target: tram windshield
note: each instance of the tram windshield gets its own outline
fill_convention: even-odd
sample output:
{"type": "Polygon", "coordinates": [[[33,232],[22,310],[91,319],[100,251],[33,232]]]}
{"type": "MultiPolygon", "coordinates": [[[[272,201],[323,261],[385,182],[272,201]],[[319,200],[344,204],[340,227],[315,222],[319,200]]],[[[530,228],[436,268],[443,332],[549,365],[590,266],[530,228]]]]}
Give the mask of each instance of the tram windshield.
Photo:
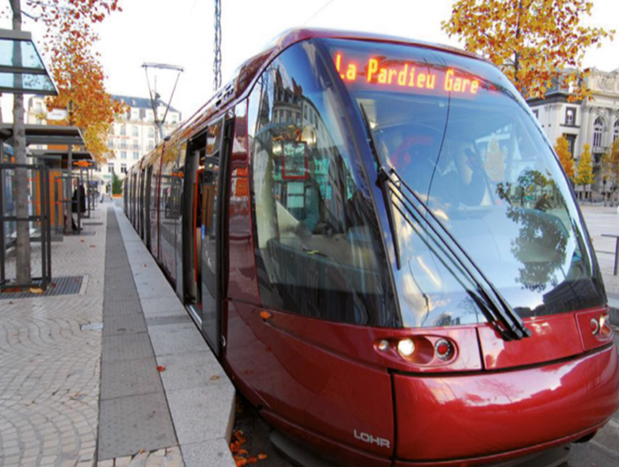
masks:
{"type": "MultiPolygon", "coordinates": [[[[505,77],[491,65],[479,60],[428,48],[352,41],[324,40],[334,73],[339,75],[356,115],[370,131],[375,154],[375,174],[382,170],[394,175],[397,187],[406,187],[482,272],[521,318],[566,312],[603,304],[605,299],[603,287],[585,230],[565,177],[555,156],[525,103],[505,77]]],[[[403,323],[406,327],[446,326],[484,322],[486,318],[467,287],[441,252],[441,244],[431,240],[432,233],[421,218],[416,220],[406,208],[406,200],[385,193],[389,198],[393,226],[383,225],[384,230],[392,229],[399,261],[393,268],[403,323]]]]}

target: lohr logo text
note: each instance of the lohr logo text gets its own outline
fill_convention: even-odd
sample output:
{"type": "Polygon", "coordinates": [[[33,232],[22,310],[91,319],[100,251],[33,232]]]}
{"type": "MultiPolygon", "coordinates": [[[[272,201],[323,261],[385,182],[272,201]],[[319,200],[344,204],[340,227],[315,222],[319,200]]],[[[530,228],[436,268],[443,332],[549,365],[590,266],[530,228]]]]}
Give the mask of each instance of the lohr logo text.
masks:
{"type": "Polygon", "coordinates": [[[367,443],[375,444],[381,447],[390,448],[390,441],[386,439],[378,437],[375,437],[369,434],[362,432],[358,432],[354,429],[354,436],[355,438],[367,443]]]}

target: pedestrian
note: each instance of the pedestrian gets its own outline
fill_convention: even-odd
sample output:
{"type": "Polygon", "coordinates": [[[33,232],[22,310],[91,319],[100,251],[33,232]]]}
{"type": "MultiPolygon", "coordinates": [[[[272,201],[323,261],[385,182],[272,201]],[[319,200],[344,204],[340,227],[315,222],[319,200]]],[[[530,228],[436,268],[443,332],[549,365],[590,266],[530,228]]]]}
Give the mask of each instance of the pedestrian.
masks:
{"type": "Polygon", "coordinates": [[[74,189],[72,197],[72,228],[74,232],[78,232],[81,230],[79,225],[79,219],[86,211],[86,194],[83,185],[78,182],[78,180],[74,180],[73,185],[74,185],[74,189]]]}

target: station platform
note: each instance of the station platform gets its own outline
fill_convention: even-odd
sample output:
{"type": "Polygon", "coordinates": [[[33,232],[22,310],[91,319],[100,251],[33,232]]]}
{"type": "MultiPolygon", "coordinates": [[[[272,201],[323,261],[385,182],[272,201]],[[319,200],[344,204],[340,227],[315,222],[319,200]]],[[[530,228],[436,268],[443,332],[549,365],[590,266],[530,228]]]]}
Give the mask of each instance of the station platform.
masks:
{"type": "MultiPolygon", "coordinates": [[[[0,466],[110,467],[114,466],[223,467],[236,465],[227,445],[234,419],[234,388],[157,265],[119,207],[110,201],[99,206],[90,219],[84,221],[82,234],[68,237],[52,246],[53,277],[56,284],[68,277],[71,287],[54,288],[41,297],[34,293],[0,294],[0,402],[0,466]]],[[[37,267],[37,250],[33,249],[34,271],[37,267]]]]}
{"type": "MultiPolygon", "coordinates": [[[[167,466],[233,467],[235,463],[228,447],[235,414],[235,393],[234,388],[150,254],[116,202],[107,201],[99,206],[84,223],[84,232],[52,244],[54,287],[43,295],[28,290],[21,294],[0,294],[0,466],[95,467],[129,466],[134,467],[167,466]]],[[[613,276],[614,240],[602,237],[602,233],[619,233],[619,217],[616,208],[586,207],[582,208],[597,252],[609,296],[619,306],[619,277],[613,276]]],[[[592,442],[575,448],[569,466],[589,466],[594,459],[598,466],[616,465],[619,461],[616,440],[619,435],[619,413],[609,423],[592,442]]],[[[33,269],[38,268],[37,249],[33,248],[33,269]]],[[[259,462],[259,466],[267,467],[270,462],[259,462]]]]}

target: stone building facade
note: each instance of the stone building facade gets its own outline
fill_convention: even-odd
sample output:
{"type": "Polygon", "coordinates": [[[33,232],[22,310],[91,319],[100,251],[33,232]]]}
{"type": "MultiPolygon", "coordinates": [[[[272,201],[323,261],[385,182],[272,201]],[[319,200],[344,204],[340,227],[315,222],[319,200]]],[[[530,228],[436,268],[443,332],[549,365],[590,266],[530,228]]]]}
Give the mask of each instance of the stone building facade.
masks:
{"type": "Polygon", "coordinates": [[[529,105],[539,121],[547,137],[554,146],[558,137],[565,136],[577,164],[585,144],[589,144],[594,158],[594,168],[595,182],[592,187],[593,198],[600,198],[603,192],[617,189],[618,180],[604,180],[600,173],[600,165],[602,157],[609,149],[613,141],[619,137],[619,68],[609,73],[594,68],[587,79],[586,84],[592,92],[592,99],[579,102],[570,102],[568,98],[570,94],[568,89],[551,89],[547,94],[546,99],[537,99],[529,100],[529,105]]]}
{"type": "MultiPolygon", "coordinates": [[[[108,146],[111,152],[109,159],[100,169],[104,178],[110,178],[113,171],[122,179],[127,171],[145,154],[154,149],[159,142],[158,130],[155,124],[150,99],[130,96],[113,95],[112,97],[128,106],[127,112],[119,117],[113,124],[113,128],[108,137],[108,146]]],[[[164,137],[170,134],[180,126],[182,116],[179,111],[170,106],[163,129],[164,137]]],[[[157,111],[159,119],[163,118],[168,104],[160,103],[157,111]]]]}

